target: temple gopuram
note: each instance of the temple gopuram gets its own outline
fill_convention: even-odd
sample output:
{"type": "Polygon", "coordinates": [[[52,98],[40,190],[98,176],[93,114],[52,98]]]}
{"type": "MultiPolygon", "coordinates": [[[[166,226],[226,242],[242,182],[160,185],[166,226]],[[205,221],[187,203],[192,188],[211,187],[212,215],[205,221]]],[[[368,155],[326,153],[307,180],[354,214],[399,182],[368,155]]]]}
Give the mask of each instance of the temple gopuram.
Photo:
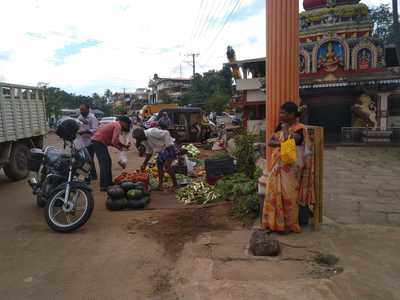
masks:
{"type": "MultiPolygon", "coordinates": [[[[373,27],[368,6],[357,0],[304,0],[304,11],[300,13],[300,55],[299,60],[300,86],[300,95],[302,103],[307,110],[302,120],[308,124],[324,127],[327,142],[337,143],[400,142],[400,70],[394,47],[372,37],[373,27]]],[[[227,54],[235,81],[236,93],[232,101],[232,107],[239,108],[243,111],[244,126],[251,132],[258,133],[265,125],[265,58],[237,61],[234,50],[229,46],[227,54]]]]}

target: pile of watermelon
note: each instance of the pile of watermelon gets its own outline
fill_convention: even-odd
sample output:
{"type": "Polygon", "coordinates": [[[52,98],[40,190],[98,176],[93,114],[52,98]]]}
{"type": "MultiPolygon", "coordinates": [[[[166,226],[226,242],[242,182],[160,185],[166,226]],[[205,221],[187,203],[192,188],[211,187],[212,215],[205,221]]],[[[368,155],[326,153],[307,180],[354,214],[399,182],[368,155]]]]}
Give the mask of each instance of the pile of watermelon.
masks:
{"type": "Polygon", "coordinates": [[[143,209],[149,204],[150,200],[150,194],[146,191],[146,187],[144,183],[140,182],[135,183],[126,181],[118,185],[113,186],[109,188],[107,192],[108,196],[106,203],[107,208],[112,211],[116,211],[128,209],[134,210],[143,209]]]}

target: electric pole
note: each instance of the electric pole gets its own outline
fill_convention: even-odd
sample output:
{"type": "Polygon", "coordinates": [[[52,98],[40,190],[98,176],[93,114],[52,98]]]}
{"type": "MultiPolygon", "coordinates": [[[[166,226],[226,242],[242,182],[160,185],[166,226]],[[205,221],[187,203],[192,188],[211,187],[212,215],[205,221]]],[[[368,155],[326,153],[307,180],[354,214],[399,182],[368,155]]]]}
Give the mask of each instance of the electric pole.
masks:
{"type": "Polygon", "coordinates": [[[192,58],[192,64],[191,62],[193,69],[193,79],[195,78],[196,72],[196,58],[201,55],[198,53],[191,53],[186,55],[187,56],[191,56],[192,58]]]}
{"type": "Polygon", "coordinates": [[[400,64],[400,40],[399,33],[400,35],[399,21],[398,4],[398,0],[392,0],[393,12],[393,28],[394,40],[396,48],[397,59],[399,64],[400,64]]]}

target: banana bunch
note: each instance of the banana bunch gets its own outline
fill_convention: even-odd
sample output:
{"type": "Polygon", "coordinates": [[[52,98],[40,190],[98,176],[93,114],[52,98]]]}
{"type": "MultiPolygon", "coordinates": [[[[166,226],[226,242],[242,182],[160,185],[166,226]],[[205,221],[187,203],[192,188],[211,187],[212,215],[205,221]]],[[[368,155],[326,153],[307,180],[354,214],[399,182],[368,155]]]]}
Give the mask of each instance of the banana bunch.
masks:
{"type": "Polygon", "coordinates": [[[200,150],[192,144],[190,144],[182,146],[182,149],[186,150],[188,153],[192,158],[196,158],[200,153],[200,150]]]}

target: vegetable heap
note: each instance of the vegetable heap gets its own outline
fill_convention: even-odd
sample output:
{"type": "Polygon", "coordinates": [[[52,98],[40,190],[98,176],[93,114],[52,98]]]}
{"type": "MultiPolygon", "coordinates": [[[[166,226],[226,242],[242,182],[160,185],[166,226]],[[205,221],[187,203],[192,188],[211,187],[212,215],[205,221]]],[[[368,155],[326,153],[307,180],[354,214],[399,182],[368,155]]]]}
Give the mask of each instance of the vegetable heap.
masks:
{"type": "Polygon", "coordinates": [[[147,173],[143,173],[138,171],[134,172],[122,172],[121,175],[118,176],[114,178],[114,182],[117,184],[120,184],[125,181],[136,182],[142,182],[147,183],[149,180],[149,176],[147,173]]]}
{"type": "Polygon", "coordinates": [[[186,204],[206,204],[214,202],[218,199],[218,195],[214,191],[212,187],[205,183],[201,182],[196,182],[188,186],[177,191],[177,199],[182,202],[186,204]]]}
{"type": "Polygon", "coordinates": [[[186,150],[188,153],[190,157],[195,158],[200,154],[200,150],[192,144],[187,144],[189,145],[185,145],[181,147],[181,149],[186,150]]]}

